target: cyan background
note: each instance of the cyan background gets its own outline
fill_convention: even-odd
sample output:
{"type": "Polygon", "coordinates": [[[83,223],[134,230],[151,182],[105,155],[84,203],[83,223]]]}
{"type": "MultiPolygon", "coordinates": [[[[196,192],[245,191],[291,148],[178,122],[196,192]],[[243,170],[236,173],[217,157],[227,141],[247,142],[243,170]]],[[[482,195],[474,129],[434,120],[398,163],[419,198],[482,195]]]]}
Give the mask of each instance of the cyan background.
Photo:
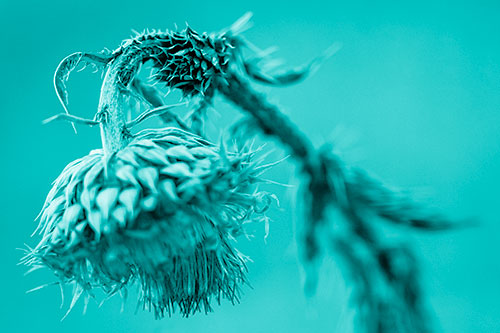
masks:
{"type": "MultiPolygon", "coordinates": [[[[282,199],[282,211],[275,209],[269,214],[273,219],[270,237],[264,243],[262,226],[257,226],[254,241],[240,241],[240,248],[255,261],[249,265],[253,289],[247,288],[241,304],[236,306],[225,303],[208,316],[200,314],[188,319],[176,317],[155,321],[150,313],[134,313],[135,303],[130,299],[123,314],[119,312],[120,301],[114,298],[99,309],[92,302],[85,316],[80,303],[62,324],[58,287],[51,287],[26,296],[25,291],[51,280],[48,272],[22,276],[26,268],[16,265],[22,253],[16,249],[36,242],[29,237],[35,226],[33,222],[54,179],[66,164],[100,145],[97,129],[80,128],[76,137],[68,124],[58,123],[42,126],[41,120],[62,111],[52,87],[53,72],[61,58],[75,51],[98,51],[105,47],[114,48],[135,29],[184,27],[185,20],[197,31],[216,31],[227,26],[247,11],[254,11],[254,27],[245,33],[246,38],[263,48],[276,45],[281,49],[277,54],[291,65],[298,65],[314,57],[334,42],[342,42],[343,48],[314,75],[302,83],[288,88],[261,88],[318,144],[333,138],[345,142],[343,150],[354,164],[373,172],[391,184],[415,190],[431,199],[431,203],[454,217],[473,216],[480,218],[481,227],[439,234],[418,234],[408,237],[420,254],[428,302],[434,308],[437,332],[500,332],[500,197],[500,1],[418,1],[405,5],[401,2],[319,1],[149,1],[0,1],[0,111],[1,162],[0,167],[0,237],[1,265],[0,331],[5,332],[326,332],[350,332],[354,313],[347,304],[349,284],[331,259],[323,265],[318,294],[309,300],[303,294],[293,231],[293,203],[282,188],[271,187],[282,199]]],[[[91,118],[96,109],[99,90],[99,77],[86,72],[73,75],[69,84],[71,111],[91,118]]],[[[293,164],[286,162],[269,172],[269,177],[286,183],[293,175],[293,164]]],[[[221,114],[237,114],[221,101],[217,102],[221,114]]]]}

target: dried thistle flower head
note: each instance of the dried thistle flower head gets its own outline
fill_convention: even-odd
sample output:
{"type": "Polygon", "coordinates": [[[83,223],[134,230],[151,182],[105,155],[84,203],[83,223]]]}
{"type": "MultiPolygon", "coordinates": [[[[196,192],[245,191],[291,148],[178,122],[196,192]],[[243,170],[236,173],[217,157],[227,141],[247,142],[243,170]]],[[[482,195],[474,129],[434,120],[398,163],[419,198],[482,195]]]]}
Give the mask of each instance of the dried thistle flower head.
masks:
{"type": "Polygon", "coordinates": [[[245,282],[245,259],[232,244],[232,238],[244,232],[241,224],[252,219],[255,212],[262,213],[270,202],[266,193],[255,191],[251,185],[266,166],[258,166],[253,162],[254,152],[248,149],[230,154],[199,137],[174,127],[141,131],[126,147],[105,158],[102,150],[94,150],[84,157],[69,164],[55,181],[40,215],[39,231],[43,236],[42,240],[23,260],[32,267],[45,266],[53,270],[63,283],[76,282],[74,301],[84,292],[88,298],[94,288],[100,288],[110,295],[123,291],[137,280],[140,286],[139,304],[161,317],[178,310],[184,317],[199,311],[211,311],[210,300],[225,298],[233,302],[238,301],[240,285],[245,282]]]}

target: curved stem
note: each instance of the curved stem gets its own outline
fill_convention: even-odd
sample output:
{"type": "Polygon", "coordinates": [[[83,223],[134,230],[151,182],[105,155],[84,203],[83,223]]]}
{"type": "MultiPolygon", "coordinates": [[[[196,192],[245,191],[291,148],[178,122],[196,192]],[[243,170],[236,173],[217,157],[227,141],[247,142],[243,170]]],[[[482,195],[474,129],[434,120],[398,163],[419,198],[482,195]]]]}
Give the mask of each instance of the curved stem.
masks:
{"type": "Polygon", "coordinates": [[[301,163],[304,171],[309,177],[307,187],[310,194],[309,211],[310,222],[307,226],[305,241],[307,245],[305,257],[310,261],[317,256],[319,249],[315,235],[316,228],[323,219],[325,209],[332,198],[332,192],[329,187],[327,178],[328,172],[321,155],[317,153],[312,143],[293,123],[262,95],[254,91],[246,81],[234,73],[230,73],[226,79],[230,84],[219,84],[219,91],[229,100],[252,116],[264,134],[277,138],[280,142],[291,150],[291,155],[301,163]]]}
{"type": "MultiPolygon", "coordinates": [[[[264,133],[277,139],[291,150],[292,154],[303,166],[303,170],[308,176],[306,197],[309,217],[304,226],[305,262],[310,263],[317,258],[321,248],[318,235],[326,231],[321,228],[326,207],[331,204],[338,206],[348,222],[344,237],[339,238],[330,231],[334,247],[346,261],[348,270],[357,283],[358,307],[361,313],[360,322],[366,323],[366,332],[429,332],[426,321],[429,316],[428,310],[422,300],[418,272],[418,265],[410,248],[403,243],[389,248],[366,220],[366,211],[373,210],[380,215],[395,220],[405,220],[413,226],[426,227],[441,225],[443,220],[418,218],[414,223],[415,218],[407,213],[408,208],[398,206],[401,201],[379,204],[380,199],[374,198],[372,193],[375,188],[378,193],[384,193],[386,198],[390,197],[382,185],[370,185],[371,192],[363,190],[367,183],[368,177],[358,185],[362,173],[354,171],[355,179],[343,169],[341,161],[324,149],[316,151],[307,137],[297,128],[273,105],[266,101],[264,96],[255,92],[249,84],[233,73],[228,79],[229,85],[220,85],[219,89],[225,97],[250,114],[264,133]]],[[[306,284],[307,288],[315,288],[316,276],[311,276],[306,284]]],[[[412,204],[412,208],[419,207],[412,204]]]]}
{"type": "Polygon", "coordinates": [[[100,98],[96,120],[100,122],[101,138],[105,155],[107,156],[123,148],[129,143],[132,136],[127,129],[124,110],[125,105],[124,100],[124,93],[131,79],[137,70],[142,59],[141,53],[136,50],[132,50],[122,54],[109,64],[102,84],[100,98]]]}
{"type": "Polygon", "coordinates": [[[242,79],[237,74],[232,73],[226,79],[230,84],[226,85],[220,84],[219,89],[226,98],[238,106],[251,114],[257,122],[264,134],[276,137],[279,141],[290,149],[293,156],[303,163],[306,170],[312,169],[315,162],[312,161],[315,150],[311,142],[277,109],[277,107],[267,102],[266,98],[255,92],[250,88],[249,84],[242,79]]]}

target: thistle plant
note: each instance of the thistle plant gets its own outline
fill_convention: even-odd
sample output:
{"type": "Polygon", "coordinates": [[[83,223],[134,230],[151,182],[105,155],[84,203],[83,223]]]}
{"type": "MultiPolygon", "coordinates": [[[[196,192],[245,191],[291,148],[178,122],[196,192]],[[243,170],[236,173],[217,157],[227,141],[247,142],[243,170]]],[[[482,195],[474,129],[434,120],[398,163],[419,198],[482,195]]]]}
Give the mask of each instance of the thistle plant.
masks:
{"type": "Polygon", "coordinates": [[[358,309],[358,323],[368,332],[426,332],[430,330],[428,310],[422,297],[416,256],[408,244],[386,240],[379,231],[381,221],[413,229],[442,230],[458,225],[442,215],[415,202],[402,192],[391,190],[362,170],[345,165],[328,143],[318,148],[264,95],[254,90],[251,82],[277,86],[296,83],[311,73],[336,50],[335,46],[300,68],[286,71],[269,70],[272,58],[241,36],[249,24],[250,14],[246,14],[229,28],[213,34],[200,34],[188,27],[181,31],[147,31],[126,40],[115,50],[96,53],[77,52],[65,58],[57,68],[54,78],[55,89],[66,112],[48,119],[100,127],[102,147],[69,164],[55,181],[39,216],[41,240],[22,260],[33,269],[47,267],[54,271],[61,284],[72,283],[75,287],[70,310],[81,295],[93,297],[95,289],[102,289],[107,295],[126,294],[127,288],[136,282],[140,287],[139,304],[159,317],[178,311],[185,316],[201,311],[210,312],[212,299],[226,298],[233,302],[239,300],[239,287],[246,282],[245,258],[234,246],[233,239],[245,233],[243,226],[247,222],[267,219],[264,214],[274,196],[257,189],[263,171],[274,164],[264,164],[249,142],[242,142],[230,151],[223,142],[215,146],[204,136],[203,125],[216,94],[232,103],[246,115],[244,131],[256,130],[281,144],[300,167],[301,193],[306,204],[302,242],[302,263],[311,268],[307,287],[313,292],[318,259],[326,252],[335,253],[354,289],[353,299],[358,309]],[[104,73],[98,109],[93,119],[85,119],[69,114],[66,83],[72,70],[89,65],[104,73]],[[194,110],[183,118],[171,111],[174,106],[164,105],[162,95],[169,90],[181,90],[184,99],[197,102],[194,110]],[[171,127],[144,130],[134,134],[132,128],[151,116],[159,116],[171,127]],[[134,119],[128,119],[131,101],[138,100],[149,108],[134,119]],[[141,80],[138,74],[144,65],[152,68],[148,80],[141,80]],[[334,221],[330,218],[333,209],[342,217],[334,221]]]}

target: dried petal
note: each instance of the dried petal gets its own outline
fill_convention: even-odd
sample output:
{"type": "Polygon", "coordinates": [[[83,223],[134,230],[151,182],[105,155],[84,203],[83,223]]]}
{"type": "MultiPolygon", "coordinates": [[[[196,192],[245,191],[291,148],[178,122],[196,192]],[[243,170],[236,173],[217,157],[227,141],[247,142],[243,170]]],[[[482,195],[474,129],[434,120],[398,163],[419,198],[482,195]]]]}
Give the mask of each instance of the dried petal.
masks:
{"type": "Polygon", "coordinates": [[[99,240],[101,235],[103,221],[103,217],[100,211],[94,210],[95,211],[91,211],[88,215],[88,222],[92,229],[94,230],[95,234],[96,240],[99,240]]]}
{"type": "Polygon", "coordinates": [[[79,184],[84,180],[84,176],[92,165],[97,162],[100,156],[92,155],[91,151],[91,156],[82,159],[79,164],[74,166],[78,168],[72,175],[71,179],[66,187],[65,191],[66,199],[67,204],[73,200],[76,195],[76,189],[79,184]]]}
{"type": "Polygon", "coordinates": [[[194,156],[190,153],[188,148],[185,146],[180,145],[178,146],[174,146],[166,150],[166,154],[170,157],[174,158],[179,160],[188,161],[190,162],[195,160],[194,156]]]}
{"type": "Polygon", "coordinates": [[[110,187],[112,188],[107,188],[99,192],[96,199],[96,203],[106,221],[109,217],[109,214],[110,210],[114,207],[120,190],[119,189],[115,187],[110,187]]]}
{"type": "Polygon", "coordinates": [[[83,208],[79,203],[73,205],[68,207],[64,212],[61,222],[57,226],[63,230],[65,235],[68,235],[68,232],[72,227],[78,220],[81,215],[83,208]]]}
{"type": "Polygon", "coordinates": [[[139,167],[140,165],[135,154],[134,154],[132,150],[128,149],[123,149],[117,153],[117,157],[123,161],[124,162],[132,165],[136,167],[139,167]]]}
{"type": "Polygon", "coordinates": [[[211,149],[204,147],[195,147],[190,149],[189,148],[189,152],[196,157],[216,157],[219,155],[211,149]]]}
{"type": "Polygon", "coordinates": [[[152,195],[143,199],[141,203],[141,207],[146,211],[153,211],[156,207],[158,201],[156,196],[152,196],[152,195]]]}
{"type": "Polygon", "coordinates": [[[62,211],[64,208],[64,202],[65,196],[61,195],[51,201],[48,207],[44,210],[42,214],[41,219],[43,221],[50,217],[58,212],[62,211]]]}
{"type": "Polygon", "coordinates": [[[195,177],[202,178],[207,176],[211,174],[212,172],[212,171],[206,168],[200,167],[197,165],[195,169],[193,171],[193,176],[195,177]]]}
{"type": "Polygon", "coordinates": [[[205,169],[209,170],[211,168],[212,164],[212,162],[207,158],[203,159],[201,159],[196,162],[196,168],[205,169]]]}
{"type": "Polygon", "coordinates": [[[56,228],[51,232],[50,237],[51,243],[55,244],[56,243],[59,241],[63,233],[63,232],[60,228],[56,228]]]}
{"type": "Polygon", "coordinates": [[[158,171],[156,168],[152,167],[146,167],[139,170],[137,176],[142,185],[148,188],[153,192],[157,191],[156,183],[157,185],[159,174],[158,176],[158,171]]]}
{"type": "Polygon", "coordinates": [[[92,210],[97,192],[98,192],[99,186],[94,186],[94,187],[90,189],[86,188],[83,190],[80,198],[80,202],[84,208],[88,211],[92,210]]]}
{"type": "Polygon", "coordinates": [[[164,141],[174,145],[182,145],[186,144],[186,141],[181,138],[177,136],[169,135],[162,137],[161,140],[156,140],[162,142],[164,141]]]}
{"type": "Polygon", "coordinates": [[[83,220],[85,221],[82,221],[75,226],[75,232],[76,232],[80,234],[82,234],[86,226],[88,225],[87,220],[83,220]]]}
{"type": "Polygon", "coordinates": [[[160,189],[171,201],[175,202],[179,200],[179,198],[177,194],[175,185],[172,179],[166,179],[161,182],[159,187],[160,189]]]}
{"type": "Polygon", "coordinates": [[[102,160],[98,160],[86,174],[83,182],[84,188],[89,188],[94,182],[99,175],[103,170],[104,165],[102,160]]]}
{"type": "Polygon", "coordinates": [[[118,224],[121,228],[125,228],[127,223],[127,210],[124,206],[120,205],[119,204],[113,211],[112,216],[118,223],[118,224]]]}
{"type": "Polygon", "coordinates": [[[126,164],[121,166],[116,169],[115,173],[118,179],[122,180],[123,182],[128,183],[132,185],[138,185],[138,182],[135,175],[135,168],[130,165],[126,164]]]}
{"type": "Polygon", "coordinates": [[[147,140],[143,139],[133,144],[135,146],[140,146],[148,148],[153,148],[151,149],[159,148],[159,147],[155,142],[151,140],[147,140]]]}
{"type": "Polygon", "coordinates": [[[201,182],[199,178],[191,178],[179,185],[177,190],[179,194],[182,199],[188,201],[194,197],[197,193],[203,193],[203,187],[201,182]]]}
{"type": "Polygon", "coordinates": [[[163,165],[168,164],[170,163],[164,150],[160,148],[156,148],[158,149],[141,149],[140,152],[135,152],[139,154],[139,156],[147,161],[157,164],[163,165]]]}
{"type": "Polygon", "coordinates": [[[120,193],[119,198],[118,197],[119,202],[123,204],[127,210],[128,214],[134,215],[135,206],[136,206],[139,195],[139,190],[136,188],[127,188],[120,193]]]}
{"type": "Polygon", "coordinates": [[[77,232],[74,230],[72,230],[69,236],[69,240],[65,246],[65,248],[63,249],[67,250],[71,248],[80,242],[80,238],[78,236],[77,232]]]}
{"type": "Polygon", "coordinates": [[[174,163],[160,170],[161,174],[164,174],[172,177],[179,178],[193,177],[193,175],[189,167],[186,163],[180,162],[178,163],[174,163]]]}

